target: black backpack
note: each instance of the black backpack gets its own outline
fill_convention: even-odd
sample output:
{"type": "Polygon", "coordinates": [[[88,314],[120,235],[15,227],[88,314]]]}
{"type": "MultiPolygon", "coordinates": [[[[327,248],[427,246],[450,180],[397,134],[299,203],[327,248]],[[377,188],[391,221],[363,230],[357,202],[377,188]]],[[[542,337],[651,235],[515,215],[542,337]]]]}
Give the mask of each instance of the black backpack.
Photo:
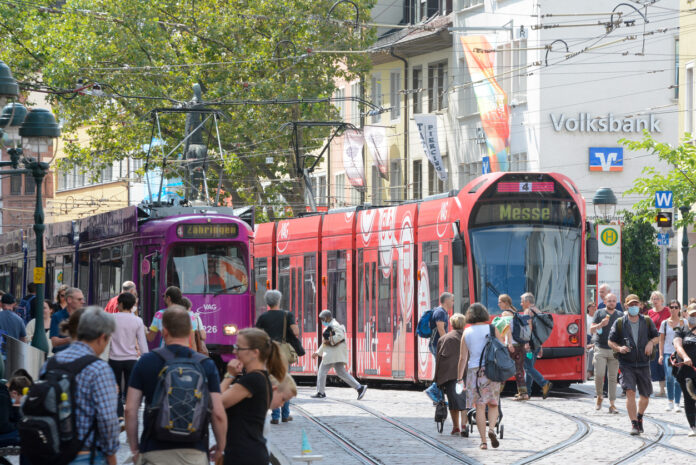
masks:
{"type": "Polygon", "coordinates": [[[88,355],[67,363],[60,363],[54,357],[49,359],[44,373],[38,381],[30,387],[22,407],[23,418],[19,422],[17,426],[20,438],[21,453],[28,458],[31,463],[36,464],[66,465],[74,459],[95,427],[95,420],[84,438],[80,440],[77,433],[75,395],[77,389],[76,376],[86,367],[100,358],[88,355]]]}
{"type": "Polygon", "coordinates": [[[207,357],[194,351],[185,356],[179,356],[164,346],[153,351],[164,360],[165,364],[159,374],[151,405],[148,410],[152,423],[151,430],[157,440],[168,442],[176,442],[185,444],[199,441],[207,436],[212,411],[212,407],[206,374],[201,364],[207,357]]]}

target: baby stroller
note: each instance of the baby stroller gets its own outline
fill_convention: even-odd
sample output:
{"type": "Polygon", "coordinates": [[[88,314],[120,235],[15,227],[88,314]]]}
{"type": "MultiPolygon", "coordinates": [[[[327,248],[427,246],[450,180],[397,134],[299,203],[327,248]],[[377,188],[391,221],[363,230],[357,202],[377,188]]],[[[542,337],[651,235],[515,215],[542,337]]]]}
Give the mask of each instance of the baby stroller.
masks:
{"type": "MultiPolygon", "coordinates": [[[[501,402],[499,396],[498,403],[498,417],[496,422],[495,427],[496,434],[499,439],[503,439],[504,435],[504,426],[502,423],[503,415],[501,402]]],[[[476,427],[476,408],[470,408],[467,415],[468,425],[465,429],[466,432],[465,437],[469,437],[469,433],[473,433],[476,427]]],[[[488,411],[488,407],[486,404],[486,414],[488,411]]],[[[491,426],[487,420],[487,427],[491,426]]]]}

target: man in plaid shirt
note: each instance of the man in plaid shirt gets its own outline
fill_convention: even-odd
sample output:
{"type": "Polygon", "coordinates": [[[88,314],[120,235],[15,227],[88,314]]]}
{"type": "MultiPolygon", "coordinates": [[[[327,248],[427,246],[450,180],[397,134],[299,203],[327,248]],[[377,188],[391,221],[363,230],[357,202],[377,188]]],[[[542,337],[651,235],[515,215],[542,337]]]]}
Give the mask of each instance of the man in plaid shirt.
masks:
{"type": "MultiPolygon", "coordinates": [[[[120,429],[117,413],[117,393],[116,382],[112,369],[104,360],[98,360],[85,367],[76,377],[75,411],[78,436],[80,440],[85,439],[82,449],[70,465],[86,464],[91,463],[98,465],[116,465],[116,453],[120,445],[119,440],[120,429]],[[90,462],[93,445],[96,447],[94,461],[90,462]],[[94,431],[85,438],[94,422],[94,431]]],[[[86,309],[80,318],[77,334],[78,340],[72,343],[64,350],[54,356],[59,363],[67,363],[88,355],[99,356],[105,349],[115,328],[114,317],[95,307],[86,309]]],[[[41,374],[46,370],[44,365],[41,374]]]]}

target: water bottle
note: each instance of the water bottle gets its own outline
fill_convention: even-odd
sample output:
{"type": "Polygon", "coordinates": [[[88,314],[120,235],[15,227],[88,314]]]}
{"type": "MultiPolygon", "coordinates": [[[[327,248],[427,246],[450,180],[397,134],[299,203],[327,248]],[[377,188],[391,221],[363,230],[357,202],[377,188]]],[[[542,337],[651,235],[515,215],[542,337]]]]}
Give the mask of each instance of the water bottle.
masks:
{"type": "Polygon", "coordinates": [[[58,414],[60,426],[59,425],[60,433],[61,437],[69,439],[72,435],[71,412],[71,404],[69,400],[68,394],[66,392],[62,392],[60,396],[60,402],[58,406],[58,414]]]}

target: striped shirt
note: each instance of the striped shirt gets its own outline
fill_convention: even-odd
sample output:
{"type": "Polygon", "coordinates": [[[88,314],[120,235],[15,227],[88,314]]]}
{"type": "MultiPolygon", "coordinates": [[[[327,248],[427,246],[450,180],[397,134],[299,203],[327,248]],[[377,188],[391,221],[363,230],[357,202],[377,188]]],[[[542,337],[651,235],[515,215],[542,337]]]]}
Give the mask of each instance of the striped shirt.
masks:
{"type": "MultiPolygon", "coordinates": [[[[78,436],[81,440],[85,437],[96,418],[95,428],[98,432],[97,443],[97,448],[106,455],[112,455],[116,453],[120,445],[119,438],[120,430],[116,408],[117,404],[117,392],[115,376],[108,363],[102,360],[97,360],[86,367],[75,378],[77,383],[75,396],[76,412],[76,421],[78,436]]],[[[57,362],[68,363],[87,355],[96,355],[93,349],[82,341],[77,341],[72,343],[64,350],[55,355],[57,362]]],[[[83,449],[88,449],[93,445],[94,431],[84,443],[83,449]]],[[[41,376],[45,370],[45,364],[41,371],[41,376]]]]}

